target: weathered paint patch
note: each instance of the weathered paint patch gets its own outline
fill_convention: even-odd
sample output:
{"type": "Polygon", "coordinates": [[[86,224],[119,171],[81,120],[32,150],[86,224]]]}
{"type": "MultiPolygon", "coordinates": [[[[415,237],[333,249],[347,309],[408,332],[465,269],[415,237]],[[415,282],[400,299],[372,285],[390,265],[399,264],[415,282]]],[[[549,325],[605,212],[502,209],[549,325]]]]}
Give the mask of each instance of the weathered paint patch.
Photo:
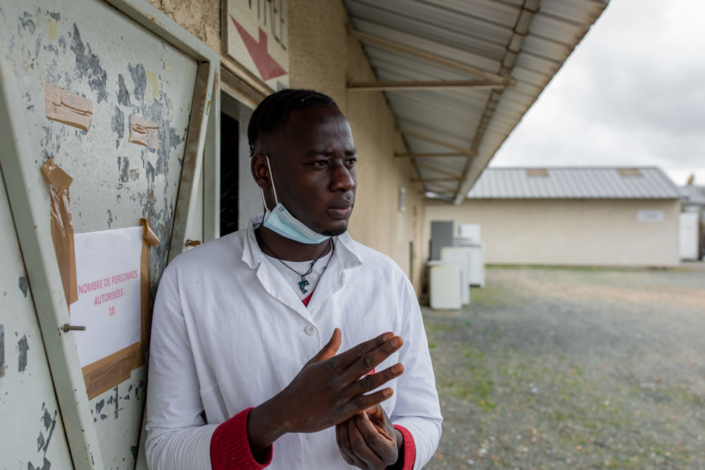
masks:
{"type": "Polygon", "coordinates": [[[114,114],[111,119],[111,128],[117,135],[119,140],[124,137],[125,129],[125,123],[124,114],[117,105],[115,107],[114,114]]]}
{"type": "Polygon", "coordinates": [[[157,98],[159,95],[159,89],[158,78],[157,74],[153,72],[147,71],[146,74],[146,78],[149,83],[151,86],[154,97],[157,98]]]}
{"type": "Polygon", "coordinates": [[[48,36],[51,41],[55,41],[57,37],[58,28],[58,24],[56,20],[54,18],[50,18],[47,20],[48,36]]]}
{"type": "Polygon", "coordinates": [[[46,453],[47,450],[54,432],[57,422],[57,411],[55,411],[52,419],[50,428],[49,429],[49,433],[43,448],[42,450],[46,453]]]}
{"type": "Polygon", "coordinates": [[[27,278],[23,276],[22,276],[20,277],[19,278],[19,288],[22,292],[25,298],[26,298],[28,294],[28,290],[29,286],[27,278]]]}
{"type": "Polygon", "coordinates": [[[119,418],[119,410],[120,412],[119,405],[119,396],[118,387],[117,385],[114,389],[115,394],[114,407],[114,416],[116,420],[119,418]]]}
{"type": "Polygon", "coordinates": [[[77,26],[74,22],[73,27],[73,33],[71,49],[74,53],[76,57],[75,61],[76,69],[82,77],[86,75],[89,79],[88,83],[92,91],[96,92],[97,102],[107,101],[107,92],[106,88],[107,82],[107,72],[101,67],[99,57],[94,54],[89,43],[84,44],[77,26]]]}
{"type": "Polygon", "coordinates": [[[119,177],[120,182],[125,183],[129,181],[129,157],[118,157],[118,167],[120,174],[120,179],[119,177]]]}
{"type": "Polygon", "coordinates": [[[123,75],[118,73],[118,92],[117,96],[118,100],[118,104],[122,106],[132,106],[130,99],[130,95],[125,84],[123,75]]]}
{"type": "Polygon", "coordinates": [[[61,14],[58,12],[45,11],[47,12],[45,13],[55,21],[57,22],[61,20],[61,14]]]}
{"type": "Polygon", "coordinates": [[[129,176],[130,179],[134,181],[138,180],[140,175],[139,170],[135,169],[130,169],[129,176]]]}
{"type": "Polygon", "coordinates": [[[147,81],[146,74],[145,70],[142,64],[139,64],[134,67],[130,64],[128,64],[128,70],[132,78],[134,85],[134,91],[133,95],[135,99],[141,102],[144,100],[144,95],[146,88],[147,81]]]}
{"type": "Polygon", "coordinates": [[[41,419],[42,423],[46,430],[50,430],[49,429],[52,423],[52,419],[50,414],[47,408],[43,407],[44,412],[41,419]]]}
{"type": "Polygon", "coordinates": [[[43,434],[40,429],[39,434],[39,435],[37,439],[37,452],[41,451],[41,450],[44,446],[46,442],[43,434]]]}
{"type": "Polygon", "coordinates": [[[18,32],[20,27],[24,30],[30,31],[30,34],[34,34],[36,27],[31,14],[25,11],[19,18],[19,23],[18,32]]]}
{"type": "Polygon", "coordinates": [[[30,461],[28,464],[28,470],[50,470],[51,466],[51,463],[44,457],[43,465],[40,467],[35,467],[30,461]]]}
{"type": "Polygon", "coordinates": [[[28,342],[25,334],[18,342],[18,349],[19,353],[18,358],[18,368],[19,372],[24,372],[26,368],[27,364],[27,352],[29,349],[28,342]]]}

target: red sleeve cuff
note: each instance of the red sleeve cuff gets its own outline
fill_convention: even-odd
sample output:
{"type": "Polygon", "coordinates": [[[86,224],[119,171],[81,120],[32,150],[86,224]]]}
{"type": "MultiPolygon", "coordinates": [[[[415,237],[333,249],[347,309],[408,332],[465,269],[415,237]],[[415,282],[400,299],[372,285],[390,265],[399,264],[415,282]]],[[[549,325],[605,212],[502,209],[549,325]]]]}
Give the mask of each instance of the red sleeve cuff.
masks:
{"type": "Polygon", "coordinates": [[[405,427],[398,425],[394,425],[394,428],[401,432],[404,439],[403,448],[403,465],[402,470],[412,470],[414,466],[416,455],[416,451],[414,439],[412,435],[405,427]]]}
{"type": "Polygon", "coordinates": [[[257,462],[252,454],[249,443],[247,431],[247,424],[249,413],[252,407],[241,412],[218,426],[212,436],[210,448],[211,464],[212,470],[230,470],[234,469],[251,470],[258,470],[266,468],[271,462],[273,453],[271,445],[263,456],[265,460],[264,464],[257,462]]]}

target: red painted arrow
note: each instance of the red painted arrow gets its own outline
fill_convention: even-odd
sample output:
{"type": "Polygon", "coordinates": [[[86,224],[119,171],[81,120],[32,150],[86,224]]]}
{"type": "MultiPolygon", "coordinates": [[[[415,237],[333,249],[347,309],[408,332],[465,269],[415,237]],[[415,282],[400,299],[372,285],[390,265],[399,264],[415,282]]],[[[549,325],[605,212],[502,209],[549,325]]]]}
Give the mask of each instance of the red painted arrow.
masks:
{"type": "Polygon", "coordinates": [[[287,71],[282,68],[268,52],[268,40],[266,35],[262,28],[259,28],[259,42],[256,41],[235,19],[232,15],[229,15],[237,29],[244,43],[258,70],[263,81],[267,81],[274,78],[287,74],[287,71]]]}

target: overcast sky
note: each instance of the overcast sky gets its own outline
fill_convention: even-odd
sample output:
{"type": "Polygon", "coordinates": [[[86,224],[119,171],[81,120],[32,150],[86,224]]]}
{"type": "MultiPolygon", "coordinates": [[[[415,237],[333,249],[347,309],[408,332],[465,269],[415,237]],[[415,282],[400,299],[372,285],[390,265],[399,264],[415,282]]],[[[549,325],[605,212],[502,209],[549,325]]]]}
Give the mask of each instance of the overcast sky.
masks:
{"type": "Polygon", "coordinates": [[[696,172],[696,184],[705,185],[705,0],[612,0],[603,14],[492,160],[491,166],[661,166],[677,184],[683,185],[691,172],[696,172]]]}

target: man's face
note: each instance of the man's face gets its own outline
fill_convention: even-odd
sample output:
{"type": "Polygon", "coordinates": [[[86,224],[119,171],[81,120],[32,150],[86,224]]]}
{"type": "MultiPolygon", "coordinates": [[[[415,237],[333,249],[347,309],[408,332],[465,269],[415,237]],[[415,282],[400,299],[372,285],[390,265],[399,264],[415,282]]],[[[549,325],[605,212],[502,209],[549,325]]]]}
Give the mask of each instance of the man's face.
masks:
{"type": "MultiPolygon", "coordinates": [[[[318,107],[312,109],[292,111],[285,124],[277,128],[269,135],[262,137],[261,149],[259,142],[257,152],[269,156],[273,180],[278,199],[293,216],[317,233],[334,236],[345,233],[353,207],[357,184],[355,168],[357,157],[349,122],[336,107],[318,107]]],[[[275,204],[271,185],[265,192],[268,208],[273,209],[275,204]]]]}

